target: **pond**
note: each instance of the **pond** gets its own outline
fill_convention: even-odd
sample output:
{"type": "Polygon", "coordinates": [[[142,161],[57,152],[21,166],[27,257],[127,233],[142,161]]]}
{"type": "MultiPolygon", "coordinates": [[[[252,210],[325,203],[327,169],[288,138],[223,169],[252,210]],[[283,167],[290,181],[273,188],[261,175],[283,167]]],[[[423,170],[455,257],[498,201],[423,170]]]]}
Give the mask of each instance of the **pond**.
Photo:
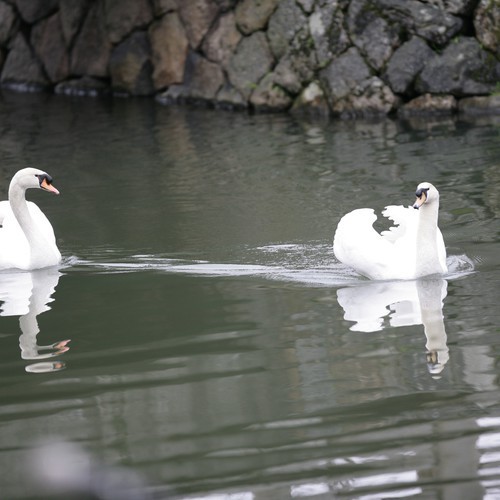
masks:
{"type": "Polygon", "coordinates": [[[49,171],[62,195],[56,197],[34,190],[27,192],[53,223],[64,265],[34,272],[0,272],[0,462],[2,499],[71,498],[88,488],[97,498],[185,498],[234,500],[304,498],[498,498],[500,494],[500,306],[500,119],[348,122],[299,119],[284,115],[260,115],[162,106],[150,100],[84,99],[3,92],[0,101],[0,193],[5,200],[12,174],[28,165],[49,171]],[[371,207],[379,213],[388,204],[413,204],[416,185],[424,180],[436,184],[441,194],[440,224],[448,251],[449,275],[412,281],[370,282],[334,259],[332,235],[341,216],[354,208],[371,207]]]}

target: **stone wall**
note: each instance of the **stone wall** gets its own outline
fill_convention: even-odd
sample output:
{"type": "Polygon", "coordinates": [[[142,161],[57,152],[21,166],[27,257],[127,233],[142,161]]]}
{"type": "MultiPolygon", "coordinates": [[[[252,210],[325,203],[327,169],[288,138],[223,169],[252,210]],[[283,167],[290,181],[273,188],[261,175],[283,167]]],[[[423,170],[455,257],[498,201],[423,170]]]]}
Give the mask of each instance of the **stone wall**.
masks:
{"type": "Polygon", "coordinates": [[[403,114],[469,112],[500,112],[500,0],[0,0],[0,83],[2,87],[26,91],[45,90],[74,95],[95,95],[109,93],[137,96],[154,96],[162,102],[191,102],[231,108],[247,108],[262,111],[290,111],[347,117],[398,113],[403,114]]]}

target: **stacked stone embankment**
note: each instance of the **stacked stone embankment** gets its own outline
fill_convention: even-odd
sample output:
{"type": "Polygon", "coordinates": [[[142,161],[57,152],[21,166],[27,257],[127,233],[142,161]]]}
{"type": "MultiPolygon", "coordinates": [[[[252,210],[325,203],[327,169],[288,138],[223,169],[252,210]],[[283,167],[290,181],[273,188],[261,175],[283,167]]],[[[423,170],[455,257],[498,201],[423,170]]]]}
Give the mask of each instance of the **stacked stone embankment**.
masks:
{"type": "Polygon", "coordinates": [[[393,114],[409,115],[423,113],[500,113],[500,0],[100,0],[0,0],[0,86],[27,91],[41,90],[74,95],[95,95],[107,93],[134,96],[153,96],[165,103],[189,102],[218,107],[250,109],[261,111],[289,111],[349,117],[393,114]]]}

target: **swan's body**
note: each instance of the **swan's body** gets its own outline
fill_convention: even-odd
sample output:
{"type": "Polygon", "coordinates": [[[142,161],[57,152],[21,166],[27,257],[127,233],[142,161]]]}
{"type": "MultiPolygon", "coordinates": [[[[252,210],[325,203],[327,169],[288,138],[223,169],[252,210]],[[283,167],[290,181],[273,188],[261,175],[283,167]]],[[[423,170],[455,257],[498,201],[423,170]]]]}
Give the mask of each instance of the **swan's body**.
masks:
{"type": "Polygon", "coordinates": [[[52,186],[52,178],[46,173],[40,170],[32,168],[25,168],[15,174],[9,186],[9,201],[0,202],[0,259],[0,270],[15,268],[26,270],[38,269],[59,264],[61,260],[61,255],[57,247],[52,226],[46,217],[36,204],[26,201],[25,193],[28,188],[40,188],[59,195],[57,189],[52,186]]]}
{"type": "Polygon", "coordinates": [[[421,183],[417,188],[417,200],[413,207],[393,206],[386,207],[382,214],[393,221],[397,225],[379,234],[372,226],[377,217],[372,209],[365,208],[355,210],[345,215],[339,222],[334,238],[334,253],[338,260],[354,269],[361,274],[371,279],[413,279],[434,274],[443,274],[447,272],[446,253],[443,237],[438,227],[439,193],[433,185],[428,183],[421,183]]]}

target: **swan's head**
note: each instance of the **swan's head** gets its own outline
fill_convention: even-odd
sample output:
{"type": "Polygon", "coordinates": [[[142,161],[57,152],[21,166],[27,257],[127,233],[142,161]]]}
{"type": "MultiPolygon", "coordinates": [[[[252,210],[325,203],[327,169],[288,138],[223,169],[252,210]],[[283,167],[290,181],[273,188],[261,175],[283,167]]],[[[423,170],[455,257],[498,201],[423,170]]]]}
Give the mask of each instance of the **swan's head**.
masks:
{"type": "Polygon", "coordinates": [[[11,182],[11,186],[17,185],[18,186],[25,190],[31,188],[38,188],[55,194],[59,194],[59,192],[52,184],[52,177],[47,173],[41,170],[29,167],[18,171],[14,176],[11,182]]]}
{"type": "Polygon", "coordinates": [[[418,209],[425,204],[429,204],[434,203],[439,201],[439,193],[437,189],[431,184],[427,182],[423,182],[418,185],[415,195],[416,195],[416,200],[414,204],[413,203],[413,208],[418,209]]]}

